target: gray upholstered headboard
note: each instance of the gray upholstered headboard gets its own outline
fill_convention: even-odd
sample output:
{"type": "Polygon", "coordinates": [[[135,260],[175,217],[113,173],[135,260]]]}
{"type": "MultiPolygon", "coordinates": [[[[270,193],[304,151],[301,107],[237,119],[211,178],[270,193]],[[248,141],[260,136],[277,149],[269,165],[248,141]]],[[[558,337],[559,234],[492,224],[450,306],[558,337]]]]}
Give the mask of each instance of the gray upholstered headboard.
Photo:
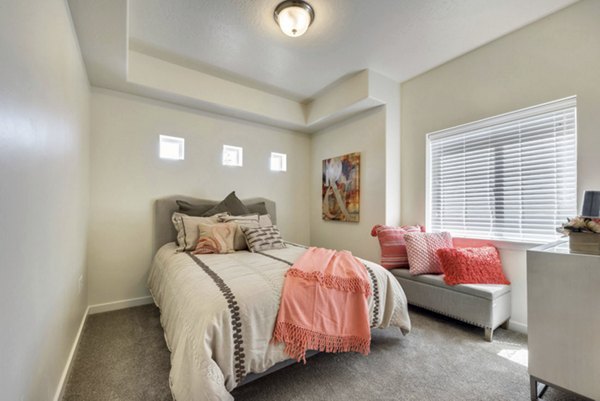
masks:
{"type": "MultiPolygon", "coordinates": [[[[172,214],[179,210],[175,200],[183,200],[192,203],[212,204],[216,205],[220,201],[215,201],[196,198],[180,195],[166,197],[155,200],[154,231],[154,236],[153,251],[155,252],[164,244],[175,241],[177,234],[171,220],[172,214]]],[[[265,201],[266,208],[274,225],[277,221],[276,212],[276,205],[274,201],[265,198],[258,197],[242,200],[242,202],[247,205],[265,201]]]]}

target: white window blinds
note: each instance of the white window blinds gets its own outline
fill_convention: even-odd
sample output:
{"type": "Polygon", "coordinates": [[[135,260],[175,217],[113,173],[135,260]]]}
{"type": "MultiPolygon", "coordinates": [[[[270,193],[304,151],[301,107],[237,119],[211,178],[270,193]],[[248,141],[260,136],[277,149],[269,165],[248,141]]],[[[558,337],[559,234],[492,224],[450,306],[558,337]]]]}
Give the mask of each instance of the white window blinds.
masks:
{"type": "Polygon", "coordinates": [[[557,238],[556,228],[569,217],[576,216],[576,97],[568,98],[437,132],[427,135],[428,152],[427,175],[427,226],[430,231],[449,231],[456,236],[528,242],[547,242],[557,238]]]}

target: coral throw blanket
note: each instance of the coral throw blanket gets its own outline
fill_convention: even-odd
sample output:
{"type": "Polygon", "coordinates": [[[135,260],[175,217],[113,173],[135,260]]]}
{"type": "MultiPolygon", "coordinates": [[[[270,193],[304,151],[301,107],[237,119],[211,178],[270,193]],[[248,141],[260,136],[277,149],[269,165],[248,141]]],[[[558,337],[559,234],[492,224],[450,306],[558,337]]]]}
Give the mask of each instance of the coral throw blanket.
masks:
{"type": "Polygon", "coordinates": [[[369,320],[368,297],[372,294],[366,267],[348,251],[337,251],[320,248],[311,247],[294,264],[287,272],[283,288],[281,302],[273,335],[273,342],[285,342],[285,350],[292,358],[306,362],[306,350],[315,350],[329,352],[347,352],[352,351],[369,354],[371,338],[369,320]]]}

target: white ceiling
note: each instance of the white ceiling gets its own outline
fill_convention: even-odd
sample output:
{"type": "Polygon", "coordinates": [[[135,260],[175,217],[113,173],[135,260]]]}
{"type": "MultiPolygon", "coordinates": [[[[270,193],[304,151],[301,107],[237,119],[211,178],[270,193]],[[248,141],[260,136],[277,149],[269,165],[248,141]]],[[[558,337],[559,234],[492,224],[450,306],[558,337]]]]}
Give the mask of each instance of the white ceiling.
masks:
{"type": "MultiPolygon", "coordinates": [[[[129,0],[129,46],[135,50],[240,83],[300,101],[312,98],[325,87],[345,76],[367,68],[400,82],[411,78],[571,4],[577,0],[308,0],[315,10],[316,18],[306,35],[299,38],[290,38],[281,33],[273,20],[272,13],[279,0],[129,0]]],[[[87,71],[94,84],[94,72],[87,71]]]]}

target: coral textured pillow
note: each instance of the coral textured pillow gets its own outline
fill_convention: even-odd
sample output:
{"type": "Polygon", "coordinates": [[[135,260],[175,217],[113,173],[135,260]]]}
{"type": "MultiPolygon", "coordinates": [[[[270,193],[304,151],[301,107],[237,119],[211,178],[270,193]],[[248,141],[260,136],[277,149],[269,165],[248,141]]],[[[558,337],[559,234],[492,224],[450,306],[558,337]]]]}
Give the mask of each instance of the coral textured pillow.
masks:
{"type": "Polygon", "coordinates": [[[441,263],[444,274],[444,280],[447,285],[466,284],[511,284],[504,275],[499,255],[497,249],[492,246],[487,246],[478,248],[450,248],[437,250],[437,255],[441,263]]]}
{"type": "Polygon", "coordinates": [[[447,232],[439,233],[408,233],[403,236],[406,243],[406,247],[409,264],[409,271],[411,275],[430,274],[439,274],[443,272],[442,268],[436,253],[437,249],[448,248],[452,248],[453,246],[451,234],[447,232]]]}
{"type": "Polygon", "coordinates": [[[372,228],[371,235],[373,236],[377,236],[381,247],[381,259],[380,263],[385,269],[402,268],[408,268],[409,266],[404,237],[405,234],[411,232],[420,232],[424,231],[424,227],[418,225],[412,226],[405,226],[397,227],[381,225],[377,225],[372,228]]]}

